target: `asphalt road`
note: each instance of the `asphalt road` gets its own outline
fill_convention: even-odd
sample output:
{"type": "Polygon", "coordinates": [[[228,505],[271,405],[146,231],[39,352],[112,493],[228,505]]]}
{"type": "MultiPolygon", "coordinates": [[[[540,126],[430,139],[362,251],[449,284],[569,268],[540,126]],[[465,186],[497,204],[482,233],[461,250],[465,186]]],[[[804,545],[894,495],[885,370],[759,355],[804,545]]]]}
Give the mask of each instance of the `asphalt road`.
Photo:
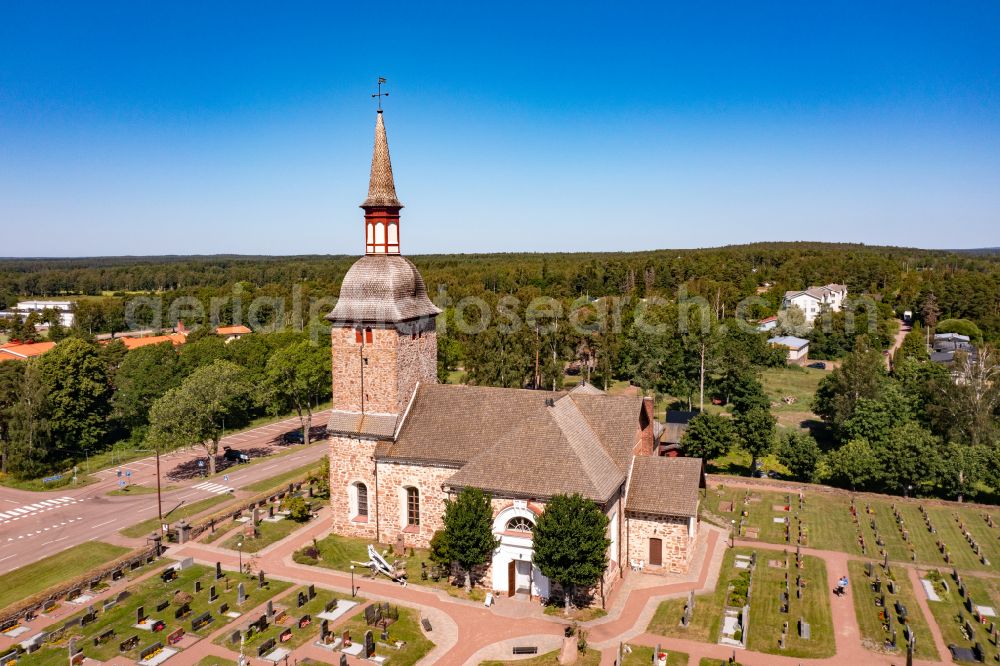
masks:
{"type": "MultiPolygon", "coordinates": [[[[52,492],[34,492],[0,487],[0,575],[88,540],[99,540],[127,544],[129,540],[117,534],[118,530],[157,516],[157,493],[115,496],[106,494],[119,488],[121,480],[152,488],[156,485],[155,459],[152,456],[95,473],[100,481],[81,488],[64,487],[52,492]]],[[[225,437],[221,444],[246,451],[262,451],[270,447],[274,452],[293,451],[270,460],[227,468],[223,474],[206,480],[195,473],[194,478],[175,478],[191,476],[190,469],[198,470],[196,460],[205,456],[203,447],[185,448],[160,457],[160,463],[163,487],[173,486],[162,493],[162,509],[165,514],[180,505],[195,502],[217,495],[231,493],[237,497],[252,494],[238,488],[277,475],[320,459],[327,451],[327,442],[321,441],[306,447],[299,445],[289,447],[279,444],[281,435],[298,427],[298,418],[292,418],[225,437]]],[[[314,427],[325,425],[329,413],[325,411],[314,415],[314,427]]]]}

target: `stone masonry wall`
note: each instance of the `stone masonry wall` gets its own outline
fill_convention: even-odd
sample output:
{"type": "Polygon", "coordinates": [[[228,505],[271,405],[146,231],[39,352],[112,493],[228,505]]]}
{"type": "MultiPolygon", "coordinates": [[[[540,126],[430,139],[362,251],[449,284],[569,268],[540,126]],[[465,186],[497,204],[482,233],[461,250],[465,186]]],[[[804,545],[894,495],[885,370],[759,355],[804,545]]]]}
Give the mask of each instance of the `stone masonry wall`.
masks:
{"type": "Polygon", "coordinates": [[[336,534],[366,538],[375,540],[375,529],[378,507],[375,501],[375,464],[372,460],[376,443],[374,440],[353,438],[344,436],[332,436],[330,440],[329,448],[330,462],[330,501],[332,512],[332,529],[336,534]],[[364,521],[352,515],[351,496],[351,485],[360,481],[368,487],[368,520],[364,521]]]}
{"type": "Polygon", "coordinates": [[[397,413],[402,414],[407,406],[418,382],[425,385],[437,383],[437,342],[433,319],[426,322],[410,324],[411,332],[403,331],[398,335],[396,358],[397,365],[396,392],[398,403],[397,413]],[[412,337],[415,332],[418,337],[412,337]]]}
{"type": "Polygon", "coordinates": [[[378,499],[380,514],[380,536],[383,543],[395,544],[400,537],[406,547],[427,548],[434,532],[443,528],[444,501],[448,496],[442,488],[443,483],[456,472],[454,468],[381,461],[378,465],[379,484],[378,499]],[[420,526],[416,527],[406,525],[405,487],[412,486],[418,488],[420,500],[420,526]]]}
{"type": "Polygon", "coordinates": [[[645,572],[656,572],[657,568],[649,566],[649,538],[658,538],[662,540],[662,571],[674,573],[687,573],[695,540],[688,536],[688,520],[684,517],[664,517],[647,514],[626,513],[628,546],[628,557],[630,562],[641,560],[646,564],[645,572]]]}

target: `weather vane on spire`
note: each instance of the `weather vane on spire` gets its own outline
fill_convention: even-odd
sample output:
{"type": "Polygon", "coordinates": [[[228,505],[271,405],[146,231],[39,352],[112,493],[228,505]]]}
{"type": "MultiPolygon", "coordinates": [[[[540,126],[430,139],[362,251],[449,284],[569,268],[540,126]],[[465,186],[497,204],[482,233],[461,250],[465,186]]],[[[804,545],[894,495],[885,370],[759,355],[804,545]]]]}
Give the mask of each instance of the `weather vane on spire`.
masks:
{"type": "Polygon", "coordinates": [[[386,83],[386,79],[383,77],[378,77],[378,92],[371,95],[374,98],[378,98],[378,110],[381,111],[382,110],[381,103],[381,97],[388,97],[389,93],[388,91],[384,93],[381,90],[381,86],[386,83]]]}

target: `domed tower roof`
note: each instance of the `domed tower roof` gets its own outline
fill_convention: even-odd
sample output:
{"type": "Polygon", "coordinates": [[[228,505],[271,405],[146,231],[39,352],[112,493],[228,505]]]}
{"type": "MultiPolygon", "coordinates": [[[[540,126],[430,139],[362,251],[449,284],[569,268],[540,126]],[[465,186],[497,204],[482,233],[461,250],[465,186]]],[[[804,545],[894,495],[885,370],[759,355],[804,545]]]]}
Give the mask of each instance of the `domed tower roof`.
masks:
{"type": "Polygon", "coordinates": [[[423,279],[415,265],[408,259],[399,255],[366,255],[354,263],[343,279],[338,304],[325,318],[336,323],[394,323],[437,315],[441,312],[429,299],[423,279]]]}

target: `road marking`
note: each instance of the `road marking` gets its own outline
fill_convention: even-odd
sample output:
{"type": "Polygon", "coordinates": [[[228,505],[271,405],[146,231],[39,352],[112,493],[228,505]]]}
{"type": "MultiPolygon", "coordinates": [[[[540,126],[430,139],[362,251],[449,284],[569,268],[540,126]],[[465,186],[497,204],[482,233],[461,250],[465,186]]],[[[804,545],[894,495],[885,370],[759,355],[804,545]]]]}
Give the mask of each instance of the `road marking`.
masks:
{"type": "Polygon", "coordinates": [[[116,519],[114,519],[95,525],[93,525],[92,528],[96,528],[115,522],[116,519]]]}
{"type": "Polygon", "coordinates": [[[13,554],[0,559],[0,561],[3,561],[10,558],[15,556],[17,554],[13,554]]]}
{"type": "Polygon", "coordinates": [[[195,488],[216,494],[224,494],[234,490],[233,488],[219,484],[210,482],[202,482],[191,487],[195,488]]]}
{"type": "Polygon", "coordinates": [[[61,537],[57,539],[52,540],[45,542],[44,542],[40,545],[46,545],[60,541],[69,538],[68,534],[67,536],[61,537]]]}

